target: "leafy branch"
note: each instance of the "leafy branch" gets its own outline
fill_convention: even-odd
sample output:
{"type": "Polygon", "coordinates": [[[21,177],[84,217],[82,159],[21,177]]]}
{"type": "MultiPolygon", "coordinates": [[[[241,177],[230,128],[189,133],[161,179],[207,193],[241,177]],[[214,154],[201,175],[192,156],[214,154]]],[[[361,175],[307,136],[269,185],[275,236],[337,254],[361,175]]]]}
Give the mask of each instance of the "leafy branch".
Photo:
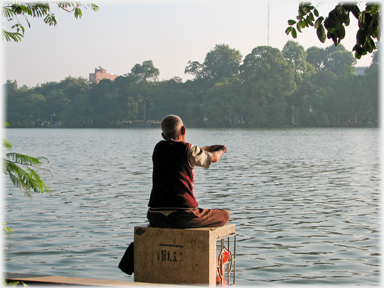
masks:
{"type": "MultiPolygon", "coordinates": [[[[40,170],[47,171],[52,175],[51,171],[40,166],[44,163],[41,162],[42,158],[48,162],[48,160],[44,157],[35,158],[30,156],[12,152],[7,152],[9,153],[5,153],[3,160],[3,172],[10,177],[10,179],[15,187],[23,188],[27,197],[32,197],[30,192],[33,191],[36,193],[46,193],[51,194],[51,189],[44,183],[39,174],[34,170],[36,169],[40,170]]],[[[11,150],[12,146],[7,140],[3,139],[3,144],[6,149],[11,150]]]]}
{"type": "MultiPolygon", "coordinates": [[[[23,23],[22,25],[17,17],[21,15],[27,23],[29,28],[31,27],[30,22],[29,24],[28,16],[34,18],[39,18],[44,17],[43,22],[50,26],[56,26],[57,22],[56,18],[54,14],[50,12],[51,6],[49,2],[42,3],[40,2],[23,3],[21,2],[3,2],[3,17],[8,21],[16,21],[16,24],[12,25],[11,28],[12,31],[8,31],[2,28],[2,37],[7,41],[12,41],[17,42],[21,41],[24,36],[25,29],[23,23]]],[[[67,12],[71,13],[73,12],[76,19],[82,18],[82,11],[80,7],[84,7],[85,8],[90,7],[94,11],[98,11],[99,7],[95,4],[91,3],[84,4],[80,2],[53,2],[61,9],[67,12]]]]}
{"type": "Polygon", "coordinates": [[[327,38],[333,40],[335,47],[344,39],[346,34],[345,27],[350,25],[350,12],[358,21],[358,26],[359,28],[356,35],[356,44],[351,51],[355,51],[355,58],[360,59],[362,55],[373,52],[376,47],[373,39],[380,40],[380,28],[381,6],[378,4],[366,4],[365,10],[361,11],[360,10],[356,3],[339,3],[334,9],[330,11],[327,18],[320,16],[318,10],[308,2],[306,3],[300,3],[298,13],[295,20],[290,19],[288,22],[289,27],[286,28],[285,32],[287,35],[291,34],[293,38],[297,38],[297,31],[302,32],[302,29],[311,26],[315,28],[319,40],[323,43],[325,42],[327,38]]]}

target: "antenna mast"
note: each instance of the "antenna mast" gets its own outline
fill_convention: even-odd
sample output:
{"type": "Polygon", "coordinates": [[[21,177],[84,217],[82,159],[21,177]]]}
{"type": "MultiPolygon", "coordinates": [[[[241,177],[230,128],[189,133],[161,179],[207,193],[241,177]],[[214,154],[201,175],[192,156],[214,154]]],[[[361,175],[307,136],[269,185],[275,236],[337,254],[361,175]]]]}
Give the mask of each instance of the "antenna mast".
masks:
{"type": "Polygon", "coordinates": [[[267,31],[267,46],[269,46],[269,0],[268,2],[268,16],[267,31]]]}

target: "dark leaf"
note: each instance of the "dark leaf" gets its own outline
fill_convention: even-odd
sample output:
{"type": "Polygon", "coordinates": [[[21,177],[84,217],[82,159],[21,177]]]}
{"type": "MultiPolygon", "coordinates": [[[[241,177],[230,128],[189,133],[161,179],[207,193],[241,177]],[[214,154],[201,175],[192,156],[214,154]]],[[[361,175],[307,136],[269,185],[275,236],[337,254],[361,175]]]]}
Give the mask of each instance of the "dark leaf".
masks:
{"type": "Polygon", "coordinates": [[[320,42],[324,43],[326,41],[326,37],[325,30],[323,26],[324,25],[320,25],[317,29],[317,34],[318,38],[320,41],[320,42]]]}
{"type": "Polygon", "coordinates": [[[319,27],[322,23],[324,19],[325,18],[321,16],[321,17],[318,18],[315,23],[315,29],[319,28],[319,27]]]}
{"type": "Polygon", "coordinates": [[[333,32],[332,34],[331,32],[330,37],[333,41],[335,46],[337,46],[339,43],[337,39],[337,37],[333,32]]]}
{"type": "Polygon", "coordinates": [[[370,36],[368,36],[366,37],[366,41],[367,51],[370,53],[372,53],[373,50],[377,48],[376,47],[373,40],[370,36]]]}
{"type": "Polygon", "coordinates": [[[344,22],[346,26],[349,26],[350,22],[350,19],[349,14],[347,14],[345,19],[344,22]]]}
{"type": "Polygon", "coordinates": [[[302,32],[301,29],[300,23],[297,23],[296,27],[299,32],[301,33],[302,32]]]}
{"type": "Polygon", "coordinates": [[[294,20],[288,20],[288,24],[291,25],[297,24],[296,23],[296,21],[294,20]]]}
{"type": "Polygon", "coordinates": [[[313,13],[311,12],[308,17],[309,20],[314,21],[315,21],[313,13]]]}
{"type": "Polygon", "coordinates": [[[293,28],[291,32],[293,38],[296,39],[297,37],[297,33],[295,28],[293,28]]]}
{"type": "Polygon", "coordinates": [[[336,30],[337,39],[338,38],[339,38],[338,42],[341,42],[339,41],[345,38],[345,29],[343,25],[340,25],[339,29],[336,30]]]}
{"type": "Polygon", "coordinates": [[[293,28],[294,27],[288,27],[285,31],[286,34],[288,35],[291,31],[293,28]]]}
{"type": "Polygon", "coordinates": [[[352,11],[352,14],[356,17],[354,18],[359,19],[360,10],[358,6],[356,5],[354,5],[351,11],[352,11]]]}
{"type": "Polygon", "coordinates": [[[356,35],[356,40],[358,45],[363,46],[365,43],[365,39],[366,35],[364,31],[365,30],[359,29],[356,35]]]}

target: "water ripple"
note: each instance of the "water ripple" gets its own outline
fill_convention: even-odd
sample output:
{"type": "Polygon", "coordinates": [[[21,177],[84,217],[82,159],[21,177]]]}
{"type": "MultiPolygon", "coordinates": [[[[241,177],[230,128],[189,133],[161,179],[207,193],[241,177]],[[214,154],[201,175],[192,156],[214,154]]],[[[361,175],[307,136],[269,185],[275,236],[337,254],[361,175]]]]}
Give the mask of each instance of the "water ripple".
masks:
{"type": "MultiPolygon", "coordinates": [[[[208,170],[196,168],[195,194],[201,207],[223,207],[230,211],[232,223],[237,224],[237,262],[236,283],[242,285],[277,285],[294,284],[317,285],[378,285],[380,277],[380,209],[378,129],[248,129],[236,130],[214,129],[188,129],[188,140],[200,146],[223,142],[228,148],[228,153],[208,170]]],[[[15,232],[6,240],[5,265],[8,271],[17,272],[133,281],[133,277],[124,274],[116,267],[127,246],[133,239],[133,227],[146,223],[146,213],[151,184],[151,155],[153,147],[160,139],[158,129],[135,130],[130,129],[8,129],[6,138],[13,144],[17,152],[50,158],[49,168],[55,176],[49,183],[53,190],[52,196],[36,195],[30,200],[6,181],[5,220],[15,232]]]]}

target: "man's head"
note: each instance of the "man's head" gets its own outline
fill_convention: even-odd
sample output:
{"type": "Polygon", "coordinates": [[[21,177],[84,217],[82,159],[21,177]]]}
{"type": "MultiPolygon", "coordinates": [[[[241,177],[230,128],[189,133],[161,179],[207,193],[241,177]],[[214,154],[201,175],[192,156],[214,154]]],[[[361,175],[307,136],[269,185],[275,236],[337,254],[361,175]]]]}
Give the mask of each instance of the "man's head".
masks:
{"type": "Polygon", "coordinates": [[[185,141],[185,127],[182,122],[181,118],[175,115],[167,115],[161,122],[162,135],[165,140],[173,139],[174,140],[181,141],[185,141]]]}

